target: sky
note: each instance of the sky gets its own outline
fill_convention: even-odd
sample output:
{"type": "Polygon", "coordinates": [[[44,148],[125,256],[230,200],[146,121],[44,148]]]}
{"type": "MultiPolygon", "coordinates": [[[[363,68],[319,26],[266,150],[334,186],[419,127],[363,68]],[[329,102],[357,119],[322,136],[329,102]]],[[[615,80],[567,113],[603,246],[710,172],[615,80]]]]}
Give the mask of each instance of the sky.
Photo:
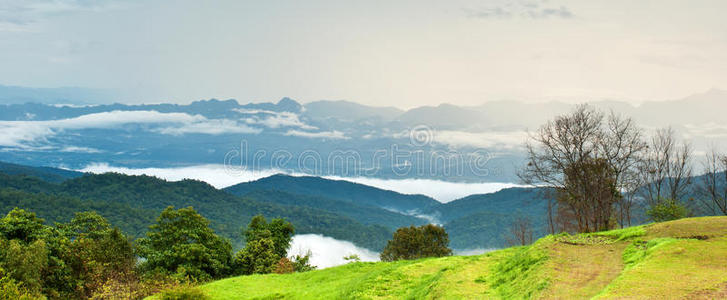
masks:
{"type": "Polygon", "coordinates": [[[302,102],[343,99],[371,105],[406,108],[443,103],[470,105],[499,100],[580,102],[607,99],[635,102],[676,99],[715,88],[727,89],[727,1],[643,1],[621,0],[595,1],[464,1],[184,1],[0,0],[0,84],[35,87],[59,87],[66,86],[112,89],[129,102],[188,102],[199,99],[234,98],[242,102],[276,101],[286,95],[302,102]]]}

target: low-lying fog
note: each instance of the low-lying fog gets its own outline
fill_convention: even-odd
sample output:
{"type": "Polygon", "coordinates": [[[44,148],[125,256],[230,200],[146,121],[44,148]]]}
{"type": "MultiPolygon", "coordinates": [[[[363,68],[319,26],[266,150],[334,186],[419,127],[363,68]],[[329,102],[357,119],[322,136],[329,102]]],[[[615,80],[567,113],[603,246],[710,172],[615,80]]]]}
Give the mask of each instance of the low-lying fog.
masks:
{"type": "MultiPolygon", "coordinates": [[[[223,165],[204,165],[170,168],[129,168],[113,166],[103,163],[95,163],[77,171],[96,173],[115,172],[132,175],[140,175],[144,174],[161,178],[172,181],[178,181],[186,178],[204,181],[219,189],[243,182],[252,181],[279,173],[286,173],[278,170],[246,171],[237,171],[233,174],[227,171],[223,165]]],[[[444,203],[474,194],[482,194],[496,192],[504,188],[514,187],[519,185],[511,183],[472,183],[452,182],[428,179],[385,179],[362,177],[348,177],[324,176],[324,178],[349,181],[406,194],[424,194],[444,203]]],[[[289,175],[300,176],[305,174],[289,174],[289,175]]]]}
{"type": "MultiPolygon", "coordinates": [[[[316,234],[303,234],[294,236],[288,254],[290,256],[306,254],[309,249],[312,254],[310,263],[316,266],[320,269],[344,264],[348,262],[342,258],[356,253],[362,261],[379,261],[379,253],[364,248],[358,247],[352,243],[316,234]]],[[[496,249],[470,249],[468,250],[454,250],[454,255],[476,255],[486,253],[496,249]]]]}

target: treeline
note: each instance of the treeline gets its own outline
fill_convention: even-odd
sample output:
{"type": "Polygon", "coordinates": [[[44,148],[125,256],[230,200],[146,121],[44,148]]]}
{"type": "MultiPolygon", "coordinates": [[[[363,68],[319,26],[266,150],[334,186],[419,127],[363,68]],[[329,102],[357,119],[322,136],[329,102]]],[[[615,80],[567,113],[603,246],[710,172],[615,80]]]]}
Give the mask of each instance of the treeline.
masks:
{"type": "MultiPolygon", "coordinates": [[[[695,215],[727,215],[727,156],[714,150],[707,154],[703,162],[702,176],[694,177],[696,161],[692,145],[686,141],[680,140],[671,128],[659,129],[650,134],[638,127],[632,119],[612,113],[606,114],[587,105],[580,105],[572,112],[555,118],[530,135],[526,148],[528,156],[527,164],[519,176],[526,183],[549,189],[547,215],[549,232],[590,232],[630,226],[635,215],[644,214],[654,221],[665,221],[695,215]]],[[[510,231],[519,236],[517,240],[524,241],[523,235],[533,234],[522,229],[528,226],[529,220],[522,219],[513,221],[510,231]]]]}
{"type": "Polygon", "coordinates": [[[15,208],[0,220],[0,299],[35,299],[39,298],[62,299],[139,299],[161,291],[171,294],[204,297],[202,293],[194,289],[194,283],[236,275],[277,272],[282,273],[303,272],[315,269],[308,262],[311,255],[286,257],[295,230],[292,224],[282,219],[273,219],[269,224],[262,215],[254,217],[248,227],[240,232],[248,240],[246,247],[233,254],[231,241],[215,233],[209,226],[210,222],[192,208],[175,209],[170,206],[163,210],[144,237],[133,240],[94,211],[77,213],[70,221],[51,226],[32,212],[15,208]]]}
{"type": "Polygon", "coordinates": [[[287,218],[294,225],[299,233],[318,233],[338,239],[351,241],[360,246],[375,250],[379,250],[383,248],[393,229],[378,225],[366,225],[348,216],[316,208],[263,202],[262,199],[235,196],[215,188],[203,182],[194,180],[185,180],[177,182],[168,182],[154,177],[144,176],[133,176],[111,173],[97,175],[87,174],[81,177],[66,180],[60,183],[47,182],[35,177],[20,175],[11,175],[0,173],[0,208],[4,213],[17,206],[29,209],[51,222],[67,222],[75,212],[94,210],[134,238],[142,236],[155,217],[167,206],[183,207],[192,206],[211,221],[211,226],[216,232],[232,241],[234,248],[241,248],[246,241],[238,234],[238,229],[250,222],[255,215],[260,214],[271,217],[287,218]]]}

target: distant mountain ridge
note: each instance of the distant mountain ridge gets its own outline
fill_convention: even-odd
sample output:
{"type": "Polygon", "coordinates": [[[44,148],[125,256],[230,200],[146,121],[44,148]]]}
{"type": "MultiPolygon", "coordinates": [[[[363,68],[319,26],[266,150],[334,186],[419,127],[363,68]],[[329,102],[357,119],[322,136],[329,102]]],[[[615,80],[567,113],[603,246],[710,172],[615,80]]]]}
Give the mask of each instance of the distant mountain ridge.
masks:
{"type": "MultiPolygon", "coordinates": [[[[252,160],[261,163],[252,167],[260,169],[283,169],[315,176],[364,176],[388,179],[403,177],[397,169],[404,164],[393,159],[394,149],[406,153],[422,153],[423,160],[406,159],[413,171],[404,173],[405,178],[430,179],[475,182],[516,182],[516,169],[523,164],[525,154],[522,148],[528,134],[554,117],[571,109],[575,105],[561,102],[531,103],[512,101],[490,101],[477,106],[462,106],[446,104],[401,110],[393,107],[374,107],[347,101],[317,101],[303,104],[286,97],[274,103],[270,102],[241,104],[235,100],[205,100],[184,104],[106,104],[77,107],[35,103],[0,105],[0,150],[3,154],[2,160],[22,164],[65,166],[78,169],[84,168],[90,162],[101,162],[127,168],[185,166],[201,164],[220,164],[233,152],[247,145],[245,155],[232,162],[248,167],[252,160]],[[353,153],[358,161],[352,166],[343,166],[328,157],[342,153],[353,153]],[[300,158],[311,151],[320,157],[314,170],[303,167],[300,158]],[[290,155],[291,160],[275,160],[271,155],[281,150],[290,155]],[[441,153],[450,154],[455,158],[443,164],[436,159],[441,153]],[[487,157],[485,169],[489,172],[479,172],[478,158],[487,157]],[[411,143],[415,129],[424,138],[423,143],[411,143]],[[253,156],[264,152],[263,160],[253,156]],[[457,170],[456,179],[448,176],[457,170]],[[377,160],[382,151],[388,154],[377,160]]],[[[689,138],[697,151],[703,151],[712,145],[727,147],[727,126],[721,112],[727,110],[727,91],[712,90],[683,99],[643,103],[637,106],[617,101],[592,101],[594,106],[633,117],[638,125],[648,129],[673,126],[677,133],[689,138]]]]}
{"type": "Polygon", "coordinates": [[[290,193],[322,197],[347,201],[362,205],[371,206],[405,212],[413,210],[420,210],[439,205],[438,201],[423,195],[405,195],[392,191],[380,189],[365,185],[342,180],[333,180],[310,176],[294,176],[278,174],[250,182],[242,183],[225,188],[224,190],[236,195],[243,195],[256,190],[282,190],[290,193]]]}

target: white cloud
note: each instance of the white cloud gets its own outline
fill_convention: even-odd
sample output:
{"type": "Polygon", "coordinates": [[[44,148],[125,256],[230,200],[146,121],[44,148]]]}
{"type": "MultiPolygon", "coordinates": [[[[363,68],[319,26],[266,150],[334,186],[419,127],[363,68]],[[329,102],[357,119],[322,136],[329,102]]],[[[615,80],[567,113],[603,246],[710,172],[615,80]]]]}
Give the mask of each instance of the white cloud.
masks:
{"type": "Polygon", "coordinates": [[[383,189],[395,191],[404,194],[421,194],[426,195],[444,203],[465,197],[474,194],[483,194],[496,192],[505,188],[518,187],[522,185],[510,183],[497,183],[493,182],[483,183],[474,183],[452,182],[429,179],[385,179],[365,177],[347,177],[323,176],[326,178],[338,180],[345,180],[375,187],[383,189]]]}
{"type": "Polygon", "coordinates": [[[356,254],[360,257],[361,261],[379,261],[379,254],[364,248],[359,247],[352,243],[347,241],[338,240],[333,238],[315,234],[294,235],[290,247],[288,254],[289,256],[300,255],[305,255],[309,249],[312,254],[310,263],[320,268],[326,268],[347,263],[343,258],[345,256],[356,254]]]}
{"type": "Polygon", "coordinates": [[[309,132],[297,130],[290,130],[284,134],[287,136],[295,136],[307,138],[333,139],[349,139],[349,137],[346,137],[344,133],[339,131],[329,131],[313,132],[309,132]]]}
{"type": "Polygon", "coordinates": [[[64,152],[68,152],[85,153],[101,153],[102,151],[93,148],[85,147],[69,146],[67,146],[62,148],[58,151],[64,152]]]}
{"type": "Polygon", "coordinates": [[[278,112],[266,110],[238,108],[233,110],[243,114],[250,114],[251,116],[244,120],[249,124],[257,124],[274,129],[284,127],[294,127],[307,130],[315,130],[317,127],[306,124],[301,120],[297,114],[290,112],[278,112]],[[258,115],[265,115],[262,117],[258,115]]]}
{"type": "Polygon", "coordinates": [[[61,131],[66,130],[89,128],[111,128],[130,123],[187,123],[203,121],[205,118],[197,115],[193,116],[188,114],[180,113],[162,113],[155,111],[112,111],[83,115],[78,117],[58,120],[38,121],[0,121],[0,146],[16,147],[21,148],[29,146],[25,144],[43,140],[61,131]]]}
{"type": "Polygon", "coordinates": [[[217,188],[222,188],[243,182],[253,181],[261,178],[268,177],[281,172],[276,170],[248,171],[240,171],[230,170],[221,165],[217,165],[213,164],[171,168],[129,168],[114,166],[104,163],[93,163],[77,171],[99,174],[109,172],[114,172],[131,175],[145,175],[158,177],[170,181],[177,181],[185,179],[194,179],[204,181],[217,188]]]}
{"type": "Polygon", "coordinates": [[[28,149],[38,146],[33,143],[45,142],[47,138],[66,130],[75,130],[89,128],[113,128],[132,123],[139,124],[176,124],[173,126],[150,129],[163,134],[178,135],[189,133],[219,134],[226,133],[259,133],[260,130],[228,120],[211,120],[199,115],[192,115],[184,113],[163,113],[155,111],[112,111],[83,115],[78,117],[58,120],[36,121],[0,121],[0,146],[28,149]]]}
{"type": "Polygon", "coordinates": [[[522,146],[526,140],[528,134],[524,131],[494,132],[478,132],[478,133],[459,131],[434,131],[433,143],[443,144],[457,147],[464,146],[486,148],[496,148],[514,149],[522,146]]]}
{"type": "Polygon", "coordinates": [[[261,129],[250,127],[246,125],[237,123],[236,121],[224,119],[213,119],[211,120],[207,120],[200,122],[191,123],[180,126],[173,126],[156,129],[154,131],[164,134],[173,135],[183,135],[189,133],[196,133],[216,135],[232,133],[257,134],[261,132],[261,129]]]}

